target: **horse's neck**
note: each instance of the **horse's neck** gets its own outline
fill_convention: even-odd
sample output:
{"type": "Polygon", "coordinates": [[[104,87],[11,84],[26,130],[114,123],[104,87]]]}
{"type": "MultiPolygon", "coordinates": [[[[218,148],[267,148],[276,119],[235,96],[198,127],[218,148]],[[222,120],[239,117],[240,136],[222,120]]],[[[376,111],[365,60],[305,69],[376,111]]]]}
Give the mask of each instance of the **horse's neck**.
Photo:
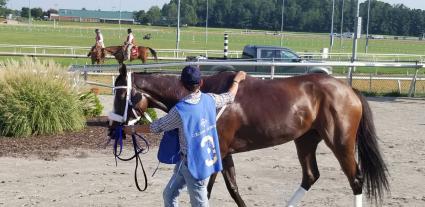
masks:
{"type": "Polygon", "coordinates": [[[188,93],[182,86],[177,78],[173,76],[164,76],[156,74],[151,75],[142,75],[136,76],[135,81],[136,86],[167,106],[168,110],[169,109],[174,106],[177,102],[188,94],[188,93]]]}
{"type": "Polygon", "coordinates": [[[202,88],[203,93],[204,92],[215,93],[223,93],[229,90],[230,87],[232,83],[234,75],[234,73],[230,72],[223,72],[215,75],[209,76],[204,78],[204,84],[202,88]]]}

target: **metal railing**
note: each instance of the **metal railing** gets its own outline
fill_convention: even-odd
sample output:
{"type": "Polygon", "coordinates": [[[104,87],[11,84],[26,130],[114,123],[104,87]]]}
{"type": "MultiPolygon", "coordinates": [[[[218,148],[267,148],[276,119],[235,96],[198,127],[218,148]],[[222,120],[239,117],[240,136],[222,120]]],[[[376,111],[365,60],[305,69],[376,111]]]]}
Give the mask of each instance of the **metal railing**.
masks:
{"type": "MultiPolygon", "coordinates": [[[[69,46],[38,45],[24,45],[4,44],[0,44],[0,56],[22,56],[45,57],[58,57],[81,58],[87,58],[87,54],[91,47],[69,46]]],[[[223,56],[223,50],[203,50],[181,49],[178,50],[174,49],[156,49],[157,54],[163,59],[174,60],[184,60],[188,56],[197,56],[202,55],[206,57],[215,56],[223,56]]],[[[229,57],[234,58],[239,58],[243,51],[229,51],[229,57]]],[[[108,58],[112,58],[112,56],[108,56],[108,58]]]]}
{"type": "MultiPolygon", "coordinates": [[[[391,80],[398,81],[399,91],[401,91],[400,81],[410,81],[408,93],[410,97],[414,96],[416,89],[416,85],[417,81],[425,81],[425,77],[418,77],[419,70],[425,67],[425,64],[417,62],[412,63],[404,62],[399,63],[389,62],[319,62],[315,63],[307,62],[294,63],[288,62],[263,62],[241,61],[203,61],[199,62],[180,62],[166,63],[144,64],[139,64],[127,65],[127,69],[131,72],[155,72],[159,71],[162,72],[178,74],[178,70],[171,71],[164,68],[181,68],[190,65],[201,65],[224,66],[263,66],[270,67],[270,71],[262,73],[252,73],[251,75],[255,77],[272,79],[277,78],[283,78],[291,76],[287,74],[276,74],[275,71],[276,67],[285,66],[290,67],[294,66],[301,67],[323,66],[340,67],[374,67],[397,68],[415,68],[415,74],[411,77],[396,77],[392,76],[382,77],[366,77],[362,76],[354,77],[350,74],[346,76],[334,76],[337,78],[342,79],[346,79],[349,84],[351,84],[353,80],[365,79],[374,80],[391,80]]],[[[76,71],[83,74],[86,82],[89,74],[92,75],[100,75],[106,72],[110,74],[112,72],[116,72],[119,65],[74,65],[69,68],[70,73],[76,71]]],[[[88,82],[91,84],[107,86],[107,84],[92,82],[88,82]]],[[[207,71],[210,72],[219,72],[217,71],[207,71]]]]}
{"type": "MultiPolygon", "coordinates": [[[[81,58],[86,58],[86,55],[91,47],[69,46],[38,45],[24,45],[4,44],[0,44],[0,56],[21,56],[44,57],[58,57],[81,58]]],[[[163,60],[184,60],[188,56],[197,56],[201,55],[207,57],[223,57],[223,50],[205,50],[183,49],[175,50],[177,49],[156,49],[158,56],[163,60]]],[[[385,54],[363,53],[358,53],[357,61],[367,61],[371,62],[388,61],[414,61],[425,62],[425,55],[417,54],[385,54]]],[[[297,52],[304,59],[324,60],[341,61],[347,61],[351,60],[352,54],[350,53],[332,53],[310,52],[297,52]]],[[[228,52],[229,53],[228,58],[240,58],[243,51],[233,50],[228,52]]],[[[108,58],[112,58],[112,56],[108,56],[108,58]]]]}

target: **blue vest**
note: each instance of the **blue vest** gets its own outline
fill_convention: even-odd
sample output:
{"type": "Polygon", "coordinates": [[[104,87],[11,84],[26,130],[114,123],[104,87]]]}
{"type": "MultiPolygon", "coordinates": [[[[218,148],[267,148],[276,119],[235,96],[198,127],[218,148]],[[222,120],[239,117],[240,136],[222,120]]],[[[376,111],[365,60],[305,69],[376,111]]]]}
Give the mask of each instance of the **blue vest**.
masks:
{"type": "MultiPolygon", "coordinates": [[[[215,102],[211,96],[202,93],[199,103],[195,104],[187,103],[183,100],[179,102],[175,106],[183,122],[183,133],[186,139],[187,147],[187,154],[188,168],[192,175],[195,179],[202,180],[208,177],[213,173],[223,170],[222,165],[217,132],[216,127],[216,111],[215,102]]],[[[179,151],[179,147],[176,147],[175,141],[177,140],[177,146],[178,144],[178,136],[172,138],[177,132],[167,132],[164,137],[169,141],[162,140],[160,146],[158,157],[161,162],[169,163],[171,160],[175,162],[179,160],[173,159],[179,151]],[[170,146],[167,150],[165,146],[170,146]]]]}

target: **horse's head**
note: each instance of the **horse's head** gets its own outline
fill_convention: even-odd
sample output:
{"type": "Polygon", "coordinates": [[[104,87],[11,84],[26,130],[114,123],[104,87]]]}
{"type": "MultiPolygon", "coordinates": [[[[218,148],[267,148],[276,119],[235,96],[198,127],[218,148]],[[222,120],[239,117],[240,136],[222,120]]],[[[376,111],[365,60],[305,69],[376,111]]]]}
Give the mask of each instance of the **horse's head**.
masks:
{"type": "MultiPolygon", "coordinates": [[[[108,135],[112,136],[114,131],[118,125],[130,125],[134,124],[139,120],[141,116],[146,116],[146,112],[148,107],[154,108],[158,108],[164,111],[168,111],[170,109],[164,103],[152,97],[152,95],[146,91],[144,91],[144,87],[140,86],[136,86],[134,78],[134,74],[127,73],[126,65],[122,64],[119,70],[120,74],[115,81],[115,85],[114,89],[115,93],[114,102],[113,112],[109,113],[109,131],[108,135]]],[[[146,80],[149,80],[149,77],[146,77],[146,80]]]]}
{"type": "Polygon", "coordinates": [[[126,65],[122,64],[120,68],[120,74],[115,81],[115,85],[114,89],[115,93],[113,111],[109,115],[109,131],[108,135],[112,136],[114,131],[117,126],[121,125],[134,124],[133,122],[137,122],[147,109],[148,105],[148,100],[145,95],[136,90],[131,81],[131,74],[127,73],[126,65]]]}

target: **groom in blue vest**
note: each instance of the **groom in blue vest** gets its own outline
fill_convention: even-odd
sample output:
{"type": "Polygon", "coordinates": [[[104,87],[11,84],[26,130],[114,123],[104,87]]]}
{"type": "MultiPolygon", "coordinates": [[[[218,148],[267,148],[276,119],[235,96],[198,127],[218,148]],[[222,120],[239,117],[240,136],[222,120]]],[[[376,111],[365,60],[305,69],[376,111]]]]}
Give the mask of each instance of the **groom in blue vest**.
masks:
{"type": "Polygon", "coordinates": [[[205,94],[200,91],[203,82],[199,68],[194,66],[187,66],[182,70],[181,77],[181,84],[191,93],[182,99],[171,109],[167,115],[153,122],[147,130],[145,126],[136,126],[130,131],[151,132],[158,133],[165,132],[159,148],[158,157],[161,163],[176,164],[173,175],[163,192],[164,203],[165,207],[178,207],[178,198],[183,189],[187,187],[190,197],[190,202],[193,207],[208,207],[207,186],[210,175],[214,173],[222,170],[222,166],[217,132],[216,127],[216,109],[220,108],[233,102],[240,82],[245,79],[246,73],[241,71],[236,74],[232,85],[227,93],[219,94],[205,94]]]}

